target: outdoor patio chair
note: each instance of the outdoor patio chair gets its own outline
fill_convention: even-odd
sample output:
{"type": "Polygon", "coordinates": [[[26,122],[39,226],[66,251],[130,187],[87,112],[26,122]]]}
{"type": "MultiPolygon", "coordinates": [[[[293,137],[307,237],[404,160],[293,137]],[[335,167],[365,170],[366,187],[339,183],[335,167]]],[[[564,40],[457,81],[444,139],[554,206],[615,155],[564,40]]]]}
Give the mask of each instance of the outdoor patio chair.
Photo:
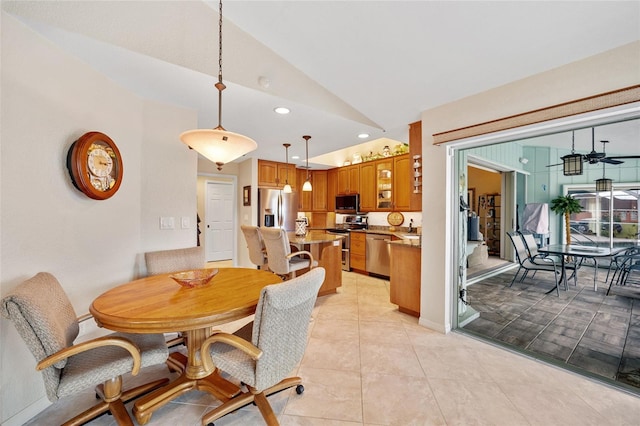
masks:
{"type": "Polygon", "coordinates": [[[509,286],[511,288],[521,270],[523,273],[519,281],[522,282],[530,271],[534,272],[539,271],[554,272],[555,287],[557,295],[559,296],[558,279],[559,268],[553,259],[549,258],[549,261],[539,263],[535,263],[530,257],[524,242],[524,240],[520,234],[515,232],[506,232],[514,247],[517,260],[519,267],[509,286]]]}

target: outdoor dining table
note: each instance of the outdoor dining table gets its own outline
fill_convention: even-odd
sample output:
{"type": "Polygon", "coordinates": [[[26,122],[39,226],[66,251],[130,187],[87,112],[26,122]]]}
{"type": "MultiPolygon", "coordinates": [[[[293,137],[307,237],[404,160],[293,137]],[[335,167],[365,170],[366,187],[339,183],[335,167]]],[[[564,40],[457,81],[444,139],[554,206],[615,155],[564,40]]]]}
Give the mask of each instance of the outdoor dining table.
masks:
{"type": "MultiPolygon", "coordinates": [[[[594,275],[593,279],[594,291],[597,291],[598,259],[608,257],[614,256],[626,250],[628,247],[605,247],[589,246],[566,244],[554,244],[538,248],[538,252],[543,254],[559,256],[561,261],[561,277],[560,281],[564,280],[565,288],[567,288],[566,263],[567,258],[586,258],[594,260],[594,275]]],[[[554,291],[556,287],[550,289],[547,293],[554,291]]]]}
{"type": "Polygon", "coordinates": [[[211,333],[211,327],[243,318],[254,314],[262,287],[282,282],[281,278],[270,272],[246,268],[219,268],[218,272],[208,284],[192,288],[182,287],[166,274],[147,277],[117,286],[97,297],[90,306],[90,310],[98,325],[112,330],[133,333],[152,333],[183,332],[186,336],[187,356],[179,378],[139,399],[134,404],[133,413],[140,424],[146,424],[154,411],[163,406],[173,399],[190,390],[206,391],[221,401],[227,401],[241,390],[236,385],[220,376],[217,370],[212,372],[204,368],[200,353],[201,345],[211,333]]]}

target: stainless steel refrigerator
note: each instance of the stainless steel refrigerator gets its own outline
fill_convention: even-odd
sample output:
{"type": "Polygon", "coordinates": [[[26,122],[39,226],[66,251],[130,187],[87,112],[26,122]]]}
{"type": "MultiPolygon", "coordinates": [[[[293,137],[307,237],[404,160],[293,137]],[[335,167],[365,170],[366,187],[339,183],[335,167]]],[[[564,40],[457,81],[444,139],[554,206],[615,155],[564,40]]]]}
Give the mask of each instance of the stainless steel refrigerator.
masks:
{"type": "Polygon", "coordinates": [[[285,193],[280,190],[260,188],[258,191],[258,226],[276,227],[283,228],[288,231],[295,231],[295,221],[297,217],[298,200],[296,192],[289,193],[285,193]]]}

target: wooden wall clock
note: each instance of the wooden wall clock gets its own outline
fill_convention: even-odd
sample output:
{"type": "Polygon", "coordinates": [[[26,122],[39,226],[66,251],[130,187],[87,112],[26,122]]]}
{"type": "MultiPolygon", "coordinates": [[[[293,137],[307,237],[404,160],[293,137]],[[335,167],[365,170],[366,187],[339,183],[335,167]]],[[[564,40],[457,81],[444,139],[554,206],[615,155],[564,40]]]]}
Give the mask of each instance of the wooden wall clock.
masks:
{"type": "Polygon", "coordinates": [[[108,199],[117,192],[121,184],[123,173],[122,157],[116,145],[111,138],[101,132],[88,132],[75,141],[70,148],[67,155],[67,166],[73,183],[76,188],[92,199],[101,200],[108,199]]]}

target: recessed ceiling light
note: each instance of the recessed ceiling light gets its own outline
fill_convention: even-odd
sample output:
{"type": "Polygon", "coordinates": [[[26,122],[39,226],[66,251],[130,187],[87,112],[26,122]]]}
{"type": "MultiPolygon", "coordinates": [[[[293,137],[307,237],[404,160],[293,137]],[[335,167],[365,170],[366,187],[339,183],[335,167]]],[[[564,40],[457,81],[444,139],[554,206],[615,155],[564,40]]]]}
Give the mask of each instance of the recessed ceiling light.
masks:
{"type": "Polygon", "coordinates": [[[290,113],[290,111],[288,108],[284,107],[278,107],[274,109],[275,112],[279,114],[285,115],[290,113]]]}
{"type": "Polygon", "coordinates": [[[300,158],[298,155],[295,155],[291,157],[292,159],[296,160],[300,158]]]}
{"type": "Polygon", "coordinates": [[[358,134],[358,138],[363,139],[365,139],[369,137],[370,135],[367,133],[360,133],[362,134],[358,134]]]}

